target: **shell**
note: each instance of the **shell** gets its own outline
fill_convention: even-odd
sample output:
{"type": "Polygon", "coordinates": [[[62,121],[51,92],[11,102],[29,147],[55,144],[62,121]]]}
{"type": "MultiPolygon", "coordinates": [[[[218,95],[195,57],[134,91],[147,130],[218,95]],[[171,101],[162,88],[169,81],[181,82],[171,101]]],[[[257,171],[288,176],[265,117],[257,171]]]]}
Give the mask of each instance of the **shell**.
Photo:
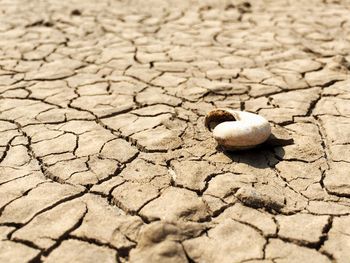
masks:
{"type": "Polygon", "coordinates": [[[205,119],[205,126],[213,132],[213,136],[219,144],[228,150],[240,150],[252,148],[266,141],[269,137],[271,133],[271,128],[269,123],[266,119],[259,115],[247,112],[227,109],[216,109],[209,112],[205,119]]]}

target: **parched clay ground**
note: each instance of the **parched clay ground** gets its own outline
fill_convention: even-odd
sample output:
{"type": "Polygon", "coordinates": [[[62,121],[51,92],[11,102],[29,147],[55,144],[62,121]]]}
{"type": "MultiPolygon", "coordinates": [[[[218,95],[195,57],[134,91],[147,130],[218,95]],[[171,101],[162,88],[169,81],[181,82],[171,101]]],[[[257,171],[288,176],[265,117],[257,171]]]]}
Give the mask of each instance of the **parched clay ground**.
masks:
{"type": "Polygon", "coordinates": [[[260,1],[244,2],[212,1],[108,0],[43,1],[1,0],[0,8],[0,262],[220,262],[265,262],[349,262],[350,256],[350,61],[350,1],[260,1]],[[203,122],[206,112],[217,107],[227,107],[262,114],[272,123],[274,136],[260,148],[243,152],[225,153],[216,144],[203,122]]]}

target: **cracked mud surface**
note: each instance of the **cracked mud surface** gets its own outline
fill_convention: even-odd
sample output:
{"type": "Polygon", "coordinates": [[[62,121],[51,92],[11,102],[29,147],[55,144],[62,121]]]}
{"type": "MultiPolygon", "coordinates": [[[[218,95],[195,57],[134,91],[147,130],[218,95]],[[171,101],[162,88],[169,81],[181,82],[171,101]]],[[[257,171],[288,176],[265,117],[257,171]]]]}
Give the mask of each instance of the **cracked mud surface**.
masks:
{"type": "Polygon", "coordinates": [[[349,262],[350,254],[350,77],[350,1],[265,1],[244,2],[212,1],[131,1],[127,4],[117,1],[25,1],[1,0],[0,8],[0,262],[7,262],[318,262],[349,262]],[[274,137],[260,148],[234,153],[223,152],[203,125],[205,113],[217,107],[226,107],[254,112],[266,117],[272,124],[274,137]]]}

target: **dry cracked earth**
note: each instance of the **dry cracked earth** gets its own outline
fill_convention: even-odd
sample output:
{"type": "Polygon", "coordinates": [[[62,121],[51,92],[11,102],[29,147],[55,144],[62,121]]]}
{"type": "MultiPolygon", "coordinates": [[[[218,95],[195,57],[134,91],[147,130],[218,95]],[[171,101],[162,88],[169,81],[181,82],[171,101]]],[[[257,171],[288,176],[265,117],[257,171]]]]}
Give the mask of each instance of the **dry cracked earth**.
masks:
{"type": "Polygon", "coordinates": [[[349,262],[350,256],[350,37],[350,1],[209,1],[119,1],[113,0],[89,1],[40,1],[0,0],[0,262],[248,262],[252,263],[313,262],[349,262]],[[222,151],[204,125],[204,117],[208,111],[218,107],[225,107],[258,113],[270,120],[274,135],[262,146],[251,150],[231,153],[222,151]]]}

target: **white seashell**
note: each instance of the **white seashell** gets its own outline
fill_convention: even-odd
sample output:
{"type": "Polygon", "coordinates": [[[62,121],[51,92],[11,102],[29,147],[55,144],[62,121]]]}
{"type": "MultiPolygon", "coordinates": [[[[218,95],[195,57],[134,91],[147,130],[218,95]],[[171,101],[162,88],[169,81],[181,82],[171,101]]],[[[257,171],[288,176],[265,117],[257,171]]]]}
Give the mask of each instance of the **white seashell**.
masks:
{"type": "Polygon", "coordinates": [[[228,150],[239,150],[252,148],[266,141],[269,137],[271,133],[271,128],[269,122],[264,118],[256,114],[246,112],[227,109],[216,109],[209,112],[205,119],[205,125],[209,130],[213,130],[213,135],[219,145],[221,145],[228,150]]]}

